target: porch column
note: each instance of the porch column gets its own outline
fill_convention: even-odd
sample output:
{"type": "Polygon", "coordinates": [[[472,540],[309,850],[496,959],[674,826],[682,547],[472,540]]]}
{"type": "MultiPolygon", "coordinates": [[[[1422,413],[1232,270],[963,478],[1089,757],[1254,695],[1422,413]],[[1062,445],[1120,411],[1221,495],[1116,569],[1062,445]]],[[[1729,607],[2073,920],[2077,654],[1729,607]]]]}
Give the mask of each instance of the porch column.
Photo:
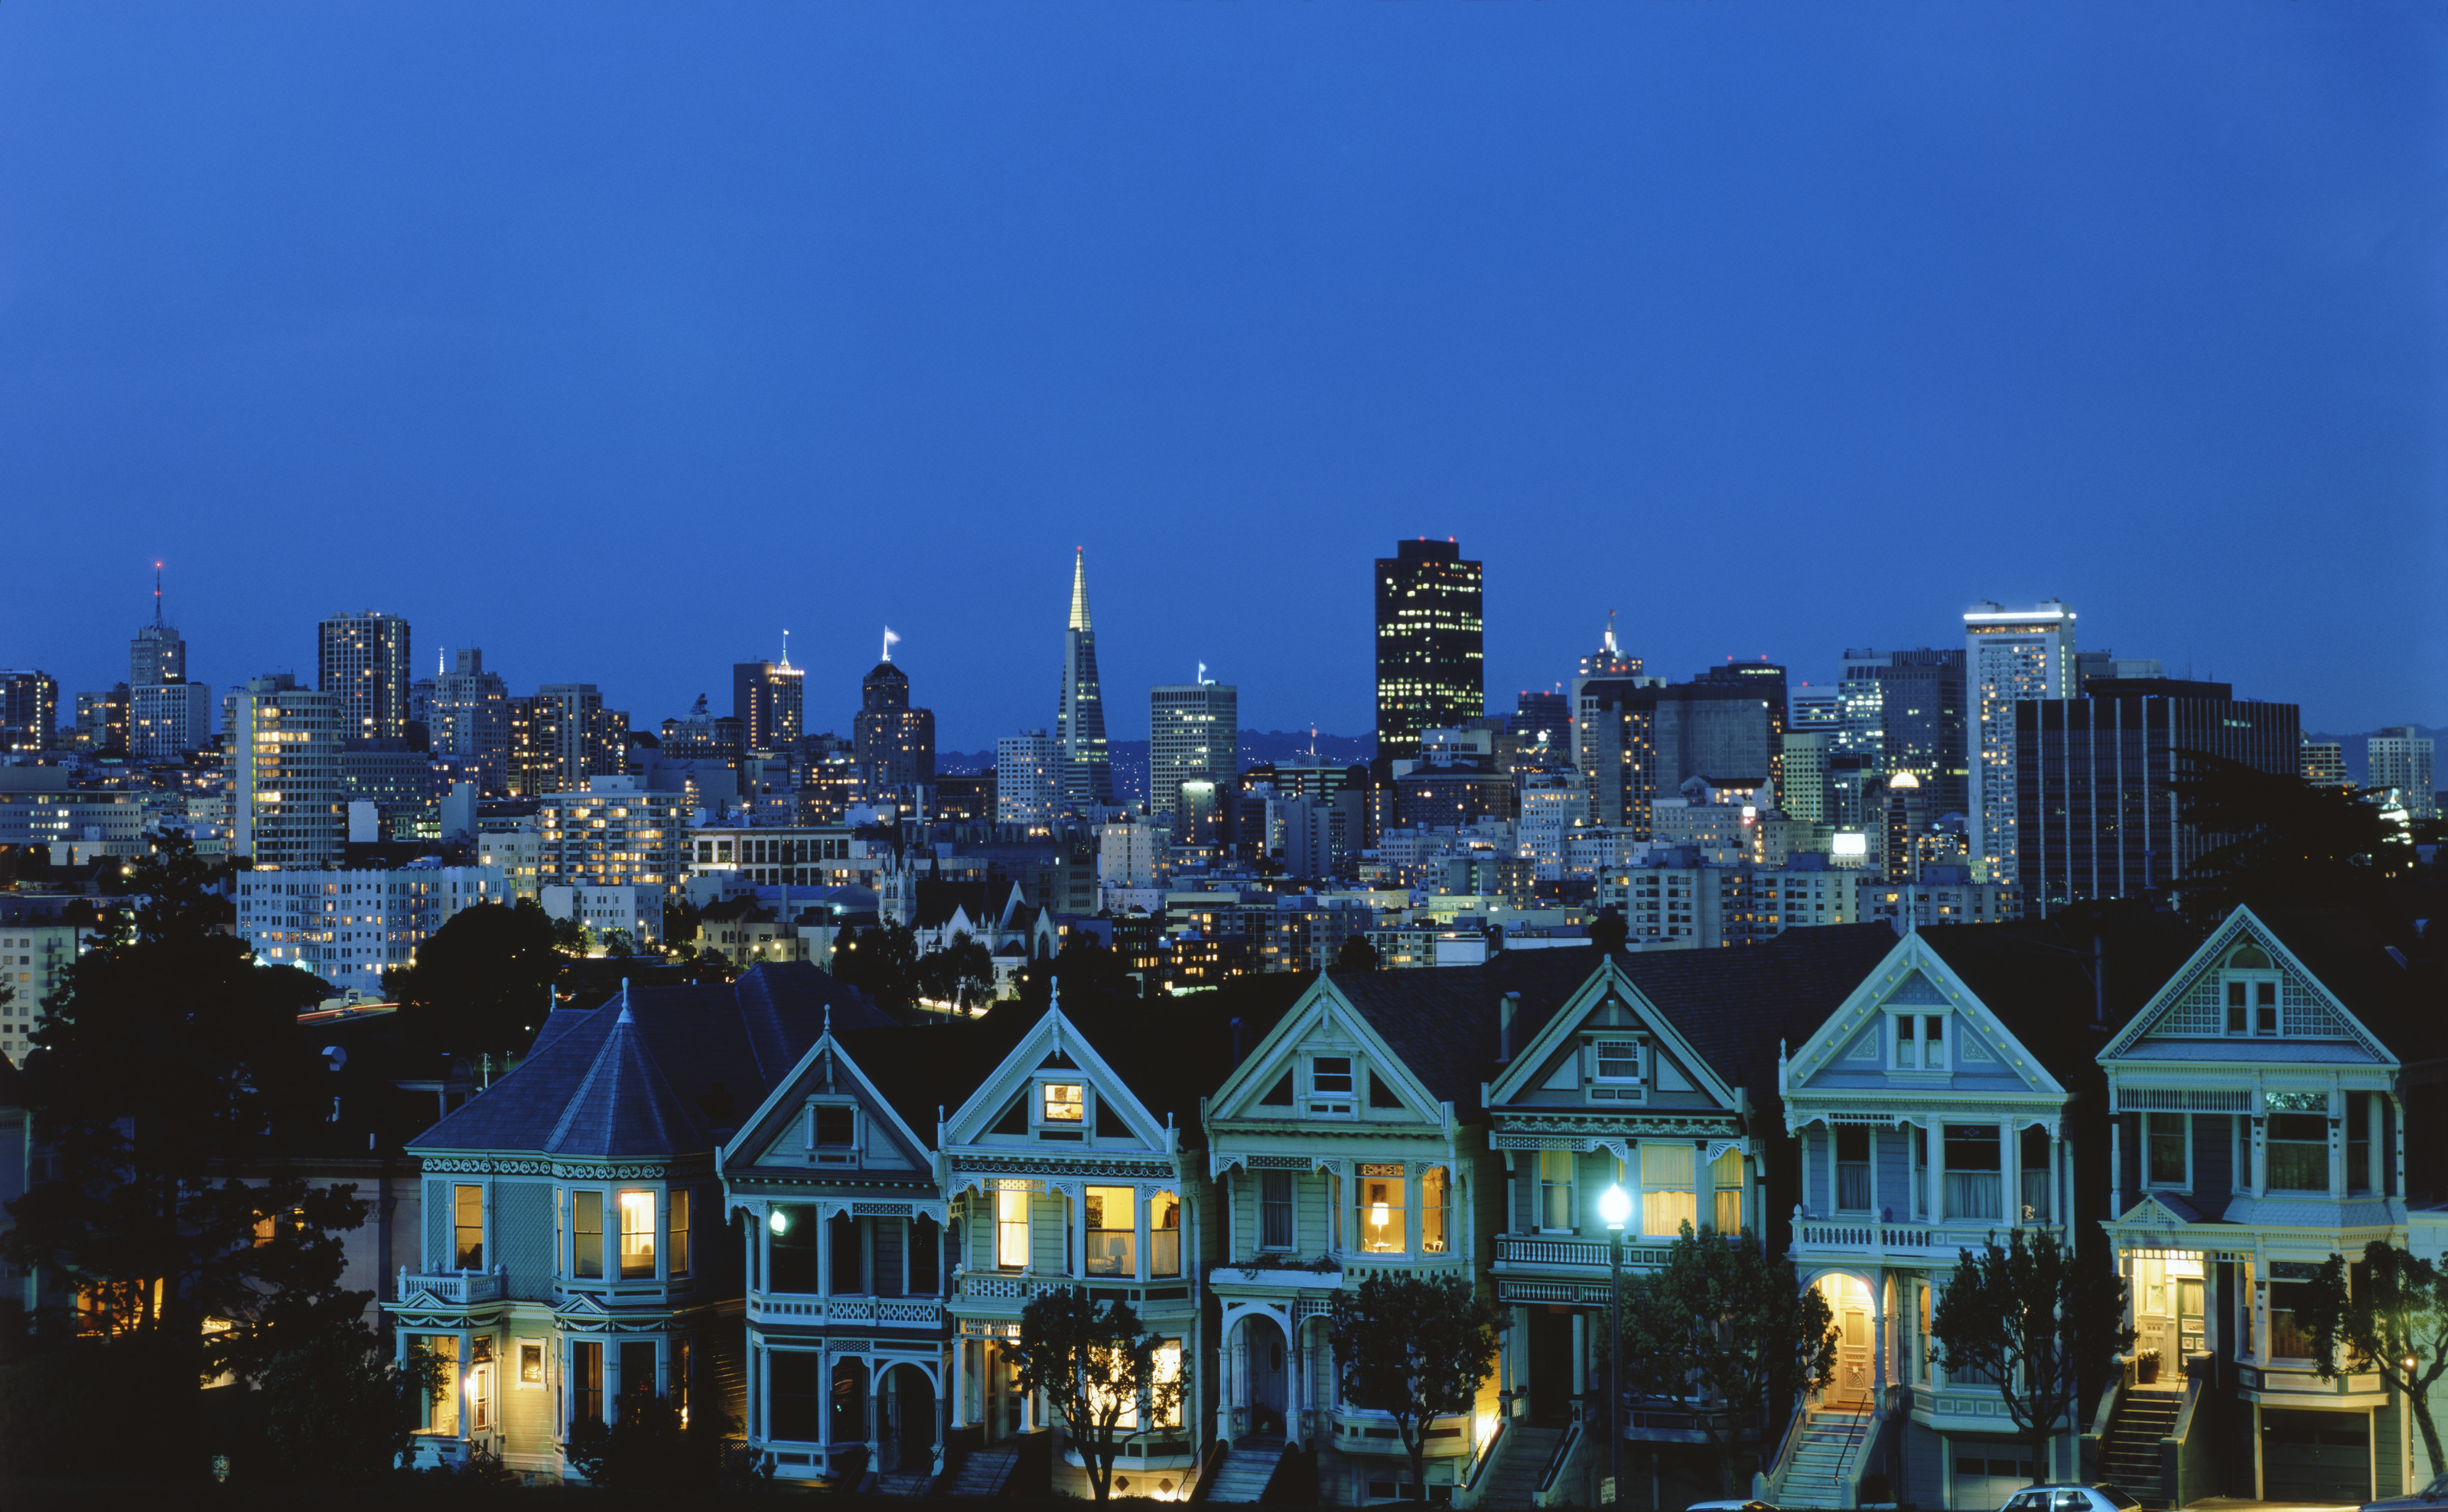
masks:
{"type": "Polygon", "coordinates": [[[1067,1220],[1072,1234],[1070,1275],[1078,1279],[1085,1279],[1088,1273],[1086,1269],[1087,1257],[1084,1191],[1082,1186],[1081,1196],[1075,1197],[1066,1193],[1062,1197],[1067,1205],[1067,1220]]]}
{"type": "Polygon", "coordinates": [[[1884,1389],[1893,1380],[1887,1354],[1892,1332],[1890,1325],[1893,1289],[1884,1270],[1878,1273],[1877,1290],[1873,1299],[1872,1318],[1874,1372],[1873,1385],[1873,1408],[1884,1408],[1884,1389]]]}
{"type": "MultiPolygon", "coordinates": [[[[818,1263],[817,1294],[829,1298],[833,1294],[833,1237],[831,1226],[832,1215],[823,1204],[816,1204],[813,1209],[816,1231],[815,1237],[818,1263]]],[[[828,1384],[827,1398],[830,1402],[830,1388],[828,1384]]]]}
{"type": "Polygon", "coordinates": [[[745,1414],[746,1433],[752,1440],[762,1441],[768,1436],[765,1430],[763,1414],[764,1401],[763,1378],[766,1353],[761,1340],[752,1335],[749,1345],[750,1352],[745,1383],[746,1396],[745,1414]]]}
{"type": "Polygon", "coordinates": [[[865,1393],[866,1434],[870,1467],[881,1468],[881,1409],[880,1395],[888,1368],[879,1365],[877,1356],[869,1355],[865,1365],[867,1386],[865,1393]]]}
{"type": "Polygon", "coordinates": [[[2066,1161],[2061,1129],[2052,1129],[2050,1145],[2050,1195],[2051,1210],[2048,1215],[2050,1221],[2071,1234],[2073,1231],[2073,1218],[2070,1209],[2070,1184],[2066,1179],[2066,1161]]]}
{"type": "Polygon", "coordinates": [[[2112,1219],[2121,1217],[2124,1210],[2121,1184],[2121,1148],[2122,1114],[2112,1113],[2110,1120],[2111,1150],[2111,1199],[2109,1215],[2112,1219]]]}
{"type": "Polygon", "coordinates": [[[1807,1153],[1811,1125],[1806,1122],[1799,1131],[1803,1145],[1803,1158],[1800,1162],[1801,1186],[1800,1206],[1806,1215],[1812,1213],[1812,1197],[1811,1162],[1807,1153]]]}
{"type": "Polygon", "coordinates": [[[1295,1320],[1288,1323],[1288,1332],[1285,1429],[1288,1443],[1298,1444],[1302,1437],[1300,1429],[1303,1423],[1303,1387],[1306,1374],[1302,1343],[1304,1328],[1296,1318],[1298,1303],[1294,1302],[1291,1311],[1295,1320]]]}
{"type": "Polygon", "coordinates": [[[2009,1228],[2019,1226],[2022,1220],[2019,1145],[2015,1122],[2009,1119],[2000,1127],[2001,1212],[2009,1228]]]}
{"type": "Polygon", "coordinates": [[[463,1329],[457,1331],[457,1359],[453,1368],[457,1379],[451,1384],[459,1401],[459,1438],[464,1445],[472,1440],[475,1434],[472,1412],[473,1395],[469,1388],[473,1369],[472,1330],[463,1329]]]}
{"type": "MultiPolygon", "coordinates": [[[[2250,1195],[2257,1198],[2266,1196],[2266,1120],[2257,1109],[2248,1119],[2250,1145],[2250,1195]]],[[[2256,1103],[2260,1101],[2256,1094],[2256,1103]]]]}
{"type": "Polygon", "coordinates": [[[951,1368],[950,1376],[945,1387],[947,1416],[946,1424],[947,1430],[966,1426],[966,1396],[967,1341],[956,1336],[952,1341],[951,1368]]]}
{"type": "Polygon", "coordinates": [[[1525,1330],[1526,1310],[1518,1307],[1506,1310],[1509,1326],[1501,1341],[1498,1357],[1499,1376],[1500,1418],[1510,1418],[1513,1396],[1514,1352],[1518,1340],[1525,1330]]]}
{"type": "Polygon", "coordinates": [[[2326,1122],[2328,1195],[2332,1201],[2343,1200],[2348,1185],[2344,1169],[2345,1156],[2344,1118],[2340,1115],[2349,1115],[2349,1096],[2333,1085],[2329,1095],[2326,1122]]]}
{"type": "Polygon", "coordinates": [[[2381,1099],[2379,1094],[2366,1094],[2366,1131],[2367,1146],[2365,1181],[2376,1197],[2389,1196],[2385,1176],[2381,1099]]]}
{"type": "Polygon", "coordinates": [[[830,1472],[830,1452],[832,1446],[832,1369],[835,1359],[828,1344],[819,1352],[819,1384],[821,1392],[819,1413],[819,1443],[825,1453],[825,1464],[830,1472]]]}
{"type": "Polygon", "coordinates": [[[1574,1414],[1577,1420],[1582,1416],[1590,1371],[1589,1315],[1585,1310],[1577,1309],[1572,1315],[1572,1388],[1574,1414]]]}

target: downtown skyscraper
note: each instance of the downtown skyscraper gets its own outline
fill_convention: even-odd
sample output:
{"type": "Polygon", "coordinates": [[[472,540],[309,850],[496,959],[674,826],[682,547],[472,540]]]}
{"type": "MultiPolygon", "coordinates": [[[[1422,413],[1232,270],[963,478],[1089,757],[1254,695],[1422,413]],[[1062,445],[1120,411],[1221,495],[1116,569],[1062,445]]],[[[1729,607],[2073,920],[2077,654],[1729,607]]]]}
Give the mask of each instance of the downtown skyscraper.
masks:
{"type": "Polygon", "coordinates": [[[1482,563],[1462,559],[1455,541],[1398,541],[1396,557],[1375,560],[1375,657],[1377,705],[1377,756],[1380,762],[1419,756],[1423,730],[1457,727],[1484,714],[1482,589],[1482,563]]]}
{"type": "Polygon", "coordinates": [[[1205,679],[1203,663],[1192,684],[1158,685],[1151,689],[1150,730],[1150,803],[1156,813],[1172,816],[1178,833],[1188,824],[1189,814],[1183,795],[1184,783],[1205,782],[1217,794],[1232,789],[1238,776],[1237,688],[1205,679]]]}
{"type": "Polygon", "coordinates": [[[1966,794],[1967,835],[1976,879],[2012,884],[2019,877],[2016,722],[2018,702],[2069,699],[2075,695],[2075,613],[2060,601],[2047,600],[2029,609],[2009,610],[1993,601],[1966,613],[1966,794]]]}
{"type": "Polygon", "coordinates": [[[1061,794],[1066,805],[1083,812],[1091,806],[1110,806],[1115,799],[1093,630],[1084,576],[1084,547],[1075,551],[1075,570],[1068,622],[1065,633],[1063,677],[1059,698],[1056,737],[1060,749],[1061,794]]]}

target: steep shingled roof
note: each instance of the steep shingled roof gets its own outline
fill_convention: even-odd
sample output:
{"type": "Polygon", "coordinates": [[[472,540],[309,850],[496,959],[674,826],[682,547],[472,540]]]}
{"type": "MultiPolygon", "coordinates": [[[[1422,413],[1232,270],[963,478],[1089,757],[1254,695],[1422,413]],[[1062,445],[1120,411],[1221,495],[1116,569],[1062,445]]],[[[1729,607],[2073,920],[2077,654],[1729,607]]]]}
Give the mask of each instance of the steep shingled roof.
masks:
{"type": "Polygon", "coordinates": [[[526,1061],[409,1144],[411,1151],[496,1150],[627,1157],[711,1150],[717,1134],[745,1119],[823,1032],[828,1007],[835,1029],[873,1027],[891,1023],[862,995],[804,962],[759,965],[729,985],[629,986],[610,1002],[592,1010],[558,1009],[550,1015],[526,1061]]]}

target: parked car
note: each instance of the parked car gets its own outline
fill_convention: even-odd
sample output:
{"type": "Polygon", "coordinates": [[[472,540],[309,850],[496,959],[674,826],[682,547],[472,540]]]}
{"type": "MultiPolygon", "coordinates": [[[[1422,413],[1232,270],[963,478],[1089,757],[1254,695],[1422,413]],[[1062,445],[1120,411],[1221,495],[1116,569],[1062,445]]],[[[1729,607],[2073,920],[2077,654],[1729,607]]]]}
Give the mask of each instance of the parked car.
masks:
{"type": "Polygon", "coordinates": [[[1685,1512],[1781,1512],[1774,1504],[1757,1501],[1722,1500],[1692,1503],[1685,1512]]]}
{"type": "Polygon", "coordinates": [[[2036,1485],[2015,1495],[2006,1502],[2002,1512],[2130,1512],[2140,1505],[2137,1500],[2113,1485],[2102,1483],[2085,1485],[2070,1483],[2036,1485]]]}
{"type": "Polygon", "coordinates": [[[2448,1474],[2442,1474],[2418,1491],[2409,1494],[2362,1503],[2362,1512],[2432,1512],[2444,1501],[2448,1501],[2448,1474]]]}

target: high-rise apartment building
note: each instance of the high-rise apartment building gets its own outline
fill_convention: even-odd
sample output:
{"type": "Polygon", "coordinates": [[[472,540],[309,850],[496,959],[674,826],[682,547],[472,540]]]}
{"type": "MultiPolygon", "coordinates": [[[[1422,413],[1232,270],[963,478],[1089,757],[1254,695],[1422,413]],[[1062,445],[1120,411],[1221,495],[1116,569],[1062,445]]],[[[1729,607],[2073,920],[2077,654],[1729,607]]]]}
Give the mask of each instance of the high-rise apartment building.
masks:
{"type": "Polygon", "coordinates": [[[32,670],[0,670],[0,751],[29,752],[54,749],[57,743],[58,688],[56,680],[47,674],[32,670]]]}
{"type": "Polygon", "coordinates": [[[347,832],[338,764],[343,745],[342,699],[337,693],[301,688],[294,677],[283,672],[253,679],[236,692],[228,734],[232,832],[228,849],[258,868],[298,869],[329,865],[340,857],[347,832]]]}
{"type": "Polygon", "coordinates": [[[407,737],[410,692],[412,681],[410,626],[404,619],[375,611],[347,612],[323,620],[318,628],[317,688],[339,698],[344,738],[407,737]]]}
{"type": "Polygon", "coordinates": [[[593,777],[625,774],[628,718],[624,712],[603,709],[600,691],[594,683],[545,684],[535,696],[508,699],[507,784],[510,793],[522,796],[583,790],[593,777]]]}
{"type": "Polygon", "coordinates": [[[1151,807],[1172,819],[1176,834],[1186,833],[1190,816],[1182,799],[1183,783],[1209,782],[1219,792],[1231,786],[1237,775],[1237,688],[1201,678],[1190,684],[1158,685],[1151,689],[1150,720],[1151,807]]]}
{"type": "Polygon", "coordinates": [[[1484,715],[1482,565],[1461,557],[1456,542],[1422,540],[1398,542],[1396,556],[1374,562],[1377,755],[1380,762],[1418,757],[1424,730],[1459,727],[1484,715]]]}
{"type": "Polygon", "coordinates": [[[931,782],[935,774],[935,731],[932,711],[911,705],[909,679],[889,658],[880,660],[861,681],[861,708],[853,721],[854,749],[863,787],[870,796],[884,799],[905,787],[931,782]]]}
{"type": "Polygon", "coordinates": [[[2301,775],[2306,781],[2319,786],[2342,789],[2350,786],[2344,761],[2343,743],[2338,741],[2316,741],[2307,737],[2303,740],[2301,775]]]}
{"type": "Polygon", "coordinates": [[[2302,756],[2298,706],[2234,699],[2230,684],[2172,679],[2098,679],[2076,698],[2022,701],[2017,708],[2018,890],[2025,916],[2043,916],[2079,900],[2138,897],[2152,889],[2179,886],[2209,841],[2184,822],[2171,781],[2183,775],[2185,753],[2207,753],[2272,774],[2297,773],[2302,756]]]}
{"type": "Polygon", "coordinates": [[[1060,743],[1045,730],[1029,730],[997,740],[996,784],[998,823],[1023,826],[1034,832],[1049,831],[1060,806],[1060,743]]]}
{"type": "Polygon", "coordinates": [[[1865,769],[1881,775],[1908,771],[1914,775],[1933,815],[1967,812],[1965,652],[1923,647],[1906,651],[1846,650],[1837,700],[1840,723],[1838,750],[1865,757],[1865,769]]]}
{"type": "Polygon", "coordinates": [[[1076,810],[1113,805],[1114,792],[1092,622],[1084,578],[1084,547],[1075,552],[1075,571],[1065,640],[1063,678],[1059,699],[1056,737],[1061,745],[1061,778],[1063,801],[1076,810]]]}
{"type": "Polygon", "coordinates": [[[2075,613],[2061,601],[2047,600],[2031,608],[2010,610],[1992,601],[1967,612],[1965,742],[1967,830],[1976,880],[2013,883],[2018,875],[2015,722],[2017,706],[2024,701],[2063,699],[2075,696],[2075,613]]]}
{"type": "Polygon", "coordinates": [[[1832,737],[1821,730],[1789,730],[1782,741],[1782,780],[1777,788],[1779,806],[1791,821],[1798,825],[1820,826],[1829,823],[1829,781],[1832,737]]]}
{"type": "Polygon", "coordinates": [[[430,748],[434,755],[465,757],[471,760],[482,796],[500,796],[508,793],[507,771],[510,747],[510,699],[504,679],[484,669],[482,648],[468,647],[457,649],[430,680],[430,702],[424,714],[430,748]]]}
{"type": "Polygon", "coordinates": [[[78,694],[76,704],[74,745],[79,751],[125,753],[129,748],[130,693],[128,684],[120,683],[108,690],[78,694]]]}
{"type": "Polygon", "coordinates": [[[734,663],[734,718],[738,720],[748,751],[773,752],[790,749],[804,734],[804,672],[790,663],[786,652],[781,660],[734,663]]]}
{"type": "Polygon", "coordinates": [[[689,859],[686,827],[690,810],[685,793],[646,791],[634,776],[617,775],[590,776],[583,789],[546,794],[538,811],[542,885],[660,888],[667,894],[679,892],[685,882],[689,859]]]}
{"type": "Polygon", "coordinates": [[[173,682],[136,687],[129,692],[129,754],[141,759],[174,759],[210,746],[211,691],[204,683],[173,682]]]}
{"type": "Polygon", "coordinates": [[[2435,769],[2435,740],[2419,735],[2414,726],[2385,727],[2366,738],[2366,789],[2375,792],[2400,790],[2409,816],[2418,820],[2438,815],[2435,769]]]}

